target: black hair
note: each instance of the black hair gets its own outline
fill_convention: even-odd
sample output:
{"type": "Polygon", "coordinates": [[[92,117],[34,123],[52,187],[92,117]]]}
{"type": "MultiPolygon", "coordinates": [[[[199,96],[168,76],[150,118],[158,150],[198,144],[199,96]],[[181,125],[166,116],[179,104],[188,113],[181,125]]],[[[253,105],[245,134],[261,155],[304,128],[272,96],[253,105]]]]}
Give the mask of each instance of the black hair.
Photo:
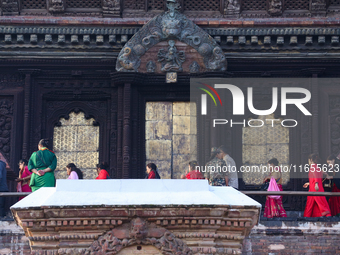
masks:
{"type": "Polygon", "coordinates": [[[148,163],[147,166],[149,168],[152,170],[156,171],[157,170],[157,166],[153,163],[148,163]]]}
{"type": "Polygon", "coordinates": [[[319,155],[315,153],[311,154],[310,154],[308,158],[310,160],[314,163],[316,164],[320,162],[321,161],[319,155]]]}
{"type": "Polygon", "coordinates": [[[226,152],[228,151],[225,145],[221,145],[219,148],[219,150],[225,153],[225,154],[229,154],[226,152]]]}
{"type": "Polygon", "coordinates": [[[28,165],[28,161],[25,159],[21,159],[20,161],[19,159],[19,164],[24,163],[25,167],[26,166],[28,165]]]}
{"type": "Polygon", "coordinates": [[[198,164],[198,162],[196,161],[190,161],[189,164],[191,170],[195,170],[195,169],[198,164]]]}
{"type": "Polygon", "coordinates": [[[109,166],[107,162],[102,162],[96,165],[96,167],[100,169],[108,170],[109,166]]]}
{"type": "Polygon", "coordinates": [[[66,167],[71,169],[71,172],[74,171],[77,173],[79,179],[83,179],[83,175],[82,171],[78,168],[76,166],[74,163],[69,163],[66,167]]]}
{"type": "Polygon", "coordinates": [[[48,149],[49,145],[49,139],[42,139],[39,141],[39,145],[44,146],[42,147],[47,147],[48,149]]]}
{"type": "Polygon", "coordinates": [[[279,160],[278,162],[277,158],[273,158],[269,160],[268,163],[269,164],[273,164],[274,166],[278,166],[279,164],[279,160]]]}
{"type": "Polygon", "coordinates": [[[332,154],[328,156],[327,161],[336,160],[338,160],[336,156],[333,154],[332,154]]]}

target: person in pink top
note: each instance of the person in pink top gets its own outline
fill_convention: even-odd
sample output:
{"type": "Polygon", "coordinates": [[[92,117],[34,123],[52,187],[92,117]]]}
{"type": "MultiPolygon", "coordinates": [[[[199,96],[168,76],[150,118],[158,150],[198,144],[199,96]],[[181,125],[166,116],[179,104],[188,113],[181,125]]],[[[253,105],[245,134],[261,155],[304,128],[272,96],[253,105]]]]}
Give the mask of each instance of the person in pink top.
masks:
{"type": "MultiPolygon", "coordinates": [[[[29,185],[32,173],[29,171],[27,166],[28,162],[26,159],[21,159],[19,162],[19,167],[20,171],[19,172],[19,176],[16,180],[17,183],[18,181],[17,190],[19,192],[32,192],[31,188],[29,185]]],[[[25,197],[19,197],[19,201],[24,198],[25,197]]]]}
{"type": "Polygon", "coordinates": [[[67,174],[70,176],[66,179],[83,179],[83,175],[82,171],[79,168],[78,169],[74,163],[70,163],[66,166],[67,174]]]}

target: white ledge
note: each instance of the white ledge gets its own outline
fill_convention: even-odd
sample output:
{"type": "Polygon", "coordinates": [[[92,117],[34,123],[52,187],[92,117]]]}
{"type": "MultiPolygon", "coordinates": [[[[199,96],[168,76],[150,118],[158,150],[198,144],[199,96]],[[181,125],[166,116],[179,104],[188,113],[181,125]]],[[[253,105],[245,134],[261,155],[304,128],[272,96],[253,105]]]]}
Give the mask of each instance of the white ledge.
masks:
{"type": "Polygon", "coordinates": [[[26,197],[11,207],[13,209],[40,207],[83,206],[120,206],[157,205],[161,206],[172,205],[217,205],[240,206],[253,206],[261,209],[260,204],[232,187],[214,187],[209,185],[207,180],[158,179],[147,180],[133,179],[124,179],[116,180],[112,179],[110,180],[57,180],[56,188],[42,188],[26,197]]]}

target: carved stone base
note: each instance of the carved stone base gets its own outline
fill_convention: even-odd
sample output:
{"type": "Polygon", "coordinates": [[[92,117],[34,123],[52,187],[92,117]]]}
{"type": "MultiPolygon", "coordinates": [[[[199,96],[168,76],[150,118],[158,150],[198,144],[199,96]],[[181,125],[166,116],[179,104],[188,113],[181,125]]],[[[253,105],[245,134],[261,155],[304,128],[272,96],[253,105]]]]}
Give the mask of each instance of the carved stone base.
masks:
{"type": "Polygon", "coordinates": [[[152,250],[152,254],[241,254],[243,241],[254,225],[258,223],[260,208],[259,204],[241,193],[229,187],[215,189],[209,186],[207,181],[185,180],[74,180],[57,180],[57,188],[42,188],[15,204],[11,209],[17,224],[22,227],[30,241],[32,254],[46,255],[63,254],[81,255],[110,254],[138,254],[140,250],[152,250]],[[237,204],[228,202],[228,197],[233,198],[229,201],[238,201],[237,204]]]}

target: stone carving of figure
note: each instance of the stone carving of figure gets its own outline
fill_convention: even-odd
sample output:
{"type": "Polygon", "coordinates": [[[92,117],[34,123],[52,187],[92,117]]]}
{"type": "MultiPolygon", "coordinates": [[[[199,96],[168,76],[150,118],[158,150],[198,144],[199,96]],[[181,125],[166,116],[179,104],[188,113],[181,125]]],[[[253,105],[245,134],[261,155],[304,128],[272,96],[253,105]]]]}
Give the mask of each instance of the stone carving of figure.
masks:
{"type": "Polygon", "coordinates": [[[151,61],[149,61],[146,66],[147,72],[150,73],[154,73],[156,69],[156,65],[155,62],[151,61]]]}
{"type": "Polygon", "coordinates": [[[118,61],[121,66],[121,67],[116,70],[119,71],[131,71],[133,70],[137,72],[138,68],[140,64],[140,59],[136,58],[132,61],[129,59],[130,55],[132,52],[131,48],[126,46],[123,53],[118,57],[118,61]]]}
{"type": "Polygon", "coordinates": [[[148,231],[147,232],[146,222],[139,218],[137,218],[131,221],[130,238],[132,238],[138,240],[142,240],[147,237],[148,231]]]}
{"type": "Polygon", "coordinates": [[[239,0],[226,0],[226,3],[225,14],[230,15],[239,14],[240,12],[240,5],[239,0]]]}
{"type": "Polygon", "coordinates": [[[57,13],[64,12],[65,9],[63,0],[50,0],[50,4],[49,11],[53,13],[57,13]]]}
{"type": "Polygon", "coordinates": [[[169,42],[168,52],[167,53],[164,49],[160,49],[158,53],[158,61],[162,63],[162,67],[161,71],[166,72],[175,71],[173,72],[179,71],[179,72],[183,70],[182,68],[182,64],[185,60],[185,55],[184,51],[180,51],[178,52],[176,47],[175,46],[175,41],[171,40],[169,42]]]}
{"type": "Polygon", "coordinates": [[[269,6],[268,13],[273,16],[277,16],[282,14],[282,1],[280,0],[271,0],[269,4],[269,6]]]}
{"type": "Polygon", "coordinates": [[[312,11],[325,11],[326,9],[326,1],[324,0],[312,0],[311,7],[312,5],[312,11]]]}

